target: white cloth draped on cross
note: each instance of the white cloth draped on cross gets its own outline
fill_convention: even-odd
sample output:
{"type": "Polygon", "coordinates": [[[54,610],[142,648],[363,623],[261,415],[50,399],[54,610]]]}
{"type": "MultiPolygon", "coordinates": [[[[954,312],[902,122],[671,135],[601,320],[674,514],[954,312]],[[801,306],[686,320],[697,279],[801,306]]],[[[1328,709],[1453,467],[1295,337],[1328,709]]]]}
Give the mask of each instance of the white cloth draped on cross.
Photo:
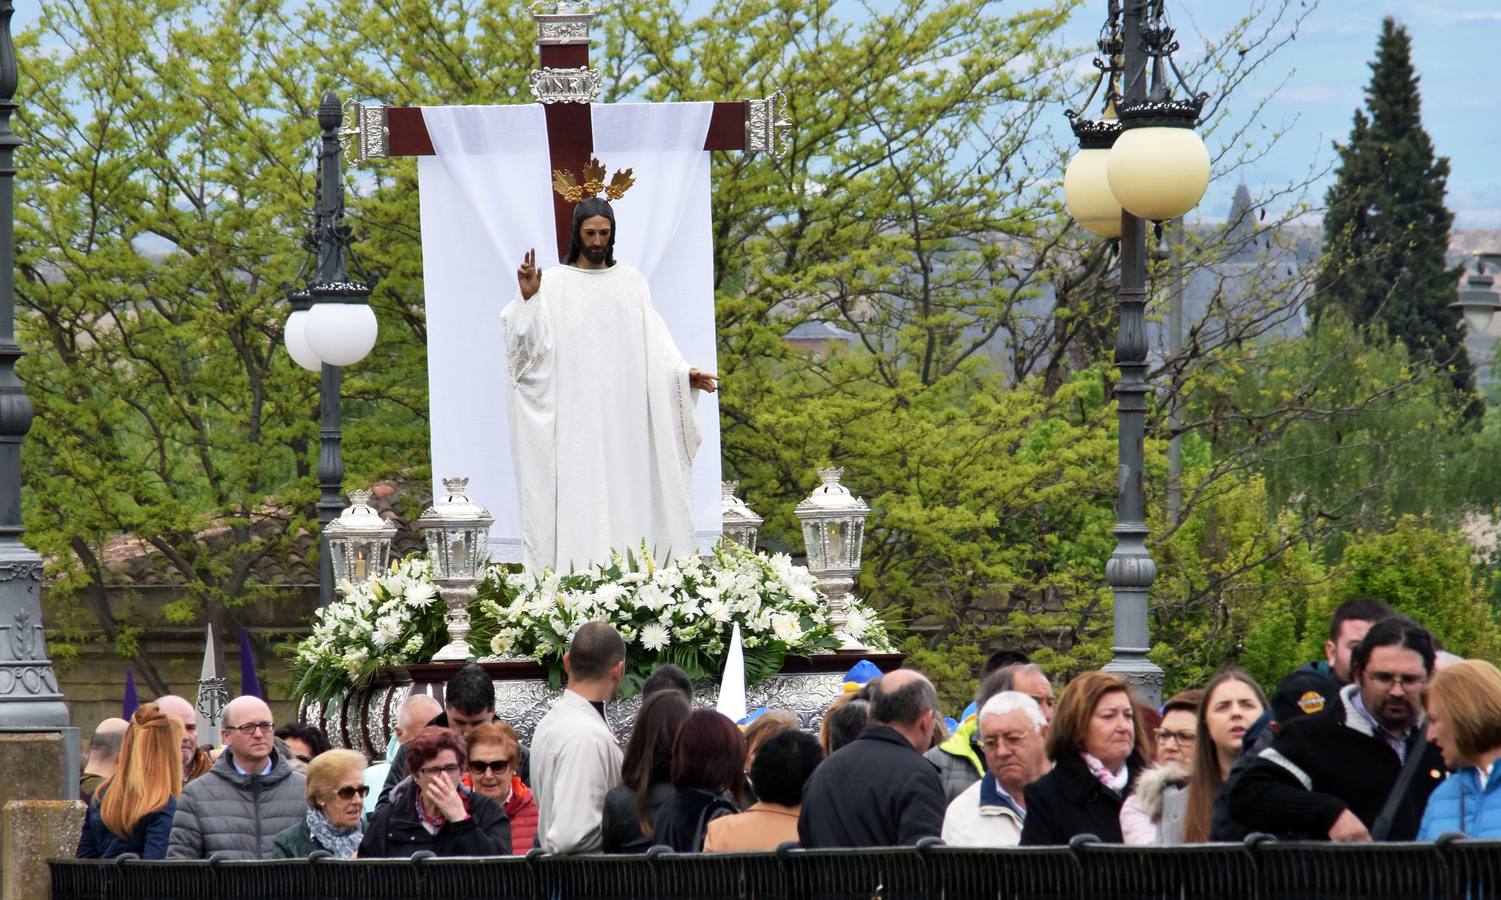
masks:
{"type": "MultiPolygon", "coordinates": [[[[631,506],[640,492],[660,489],[660,484],[623,484],[608,438],[627,422],[608,418],[640,414],[629,410],[604,411],[594,430],[606,444],[573,443],[559,455],[553,483],[531,482],[519,496],[513,463],[519,453],[536,455],[536,408],[521,420],[505,407],[515,361],[507,360],[500,310],[517,295],[515,273],[525,251],[536,247],[539,261],[550,260],[555,241],[547,125],[542,105],[424,107],[423,115],[436,155],[418,159],[427,319],[433,474],[471,476],[469,495],[495,515],[490,549],[494,560],[584,566],[583,554],[598,559],[604,540],[617,547],[643,538],[678,557],[694,549],[670,545],[692,539],[701,549],[718,537],[720,525],[720,453],[717,404],[712,395],[699,394],[690,422],[677,424],[676,439],[703,438],[692,463],[691,524],[674,520],[660,526],[670,533],[630,535],[640,520],[615,516],[603,522],[580,499],[604,485],[631,506]],[[578,540],[553,548],[554,558],[528,558],[522,513],[529,517],[533,535],[539,527],[578,540]],[[552,490],[557,521],[541,526],[534,518],[552,490]],[[566,479],[571,490],[554,491],[566,479]]],[[[617,221],[615,259],[640,271],[650,288],[651,302],[684,360],[705,371],[715,371],[709,155],[704,146],[713,104],[597,104],[592,107],[593,151],[610,170],[633,168],[637,184],[614,205],[617,221]]],[[[560,381],[556,404],[575,402],[584,386],[560,381]]],[[[593,376],[619,375],[602,362],[593,376]]],[[[532,551],[547,553],[534,539],[532,551]]]]}

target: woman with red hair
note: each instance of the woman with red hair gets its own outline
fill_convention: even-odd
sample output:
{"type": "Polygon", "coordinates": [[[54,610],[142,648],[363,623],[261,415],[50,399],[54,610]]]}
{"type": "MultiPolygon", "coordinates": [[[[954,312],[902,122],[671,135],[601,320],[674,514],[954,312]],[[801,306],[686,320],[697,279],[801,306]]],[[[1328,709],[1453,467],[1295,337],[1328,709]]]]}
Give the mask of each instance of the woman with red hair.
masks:
{"type": "Polygon", "coordinates": [[[146,859],[165,859],[177,802],[184,786],[180,752],[183,730],[181,721],[162,712],[154,702],[138,706],[124,735],[116,773],[103,781],[90,801],[77,854],[79,858],[114,858],[130,852],[146,859]]]}
{"type": "Polygon", "coordinates": [[[367,825],[357,854],[361,858],[406,858],[425,850],[440,856],[487,856],[510,855],[511,849],[510,827],[501,805],[463,786],[462,776],[468,760],[464,739],[451,729],[429,725],[404,746],[410,775],[394,788],[390,802],[376,810],[367,825]]]}

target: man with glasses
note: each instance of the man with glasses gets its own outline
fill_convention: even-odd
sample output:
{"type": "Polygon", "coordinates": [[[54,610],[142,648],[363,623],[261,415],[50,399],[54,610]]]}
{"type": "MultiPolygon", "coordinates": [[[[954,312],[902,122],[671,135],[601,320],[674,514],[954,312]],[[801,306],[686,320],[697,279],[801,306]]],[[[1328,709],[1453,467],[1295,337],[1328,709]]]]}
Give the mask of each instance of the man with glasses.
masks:
{"type": "Polygon", "coordinates": [[[979,746],[986,762],[987,771],[984,777],[962,792],[948,805],[943,822],[942,839],[950,845],[1000,847],[1018,845],[1026,813],[1024,788],[1051,770],[1052,766],[1045,749],[1047,722],[1040,705],[1030,695],[1017,691],[1005,691],[988,699],[979,715],[979,746]]]}
{"type": "MultiPolygon", "coordinates": [[[[993,697],[1003,692],[1014,691],[1028,695],[1036,702],[1045,720],[1051,718],[1054,695],[1051,683],[1040,667],[1029,662],[1009,663],[982,675],[974,703],[966,710],[958,727],[940,744],[931,749],[923,756],[937,768],[947,804],[978,782],[987,769],[978,742],[978,712],[993,697]]],[[[992,655],[988,662],[1008,659],[1006,650],[992,655]]]]}
{"type": "Polygon", "coordinates": [[[1339,691],[1339,701],[1320,713],[1284,723],[1273,743],[1228,788],[1229,815],[1244,828],[1283,837],[1354,842],[1375,840],[1410,841],[1416,837],[1429,794],[1445,776],[1441,751],[1424,740],[1423,691],[1434,668],[1435,650],[1428,631],[1401,616],[1375,622],[1350,657],[1353,682],[1339,691]]]}
{"type": "Polygon", "coordinates": [[[274,722],[267,703],[253,696],[240,696],[224,707],[221,733],[226,751],[206,774],[186,785],[178,801],[167,857],[171,859],[198,859],[216,856],[227,859],[268,859],[273,857],[273,841],[278,833],[304,819],[306,812],[306,779],[274,751],[274,722]]]}

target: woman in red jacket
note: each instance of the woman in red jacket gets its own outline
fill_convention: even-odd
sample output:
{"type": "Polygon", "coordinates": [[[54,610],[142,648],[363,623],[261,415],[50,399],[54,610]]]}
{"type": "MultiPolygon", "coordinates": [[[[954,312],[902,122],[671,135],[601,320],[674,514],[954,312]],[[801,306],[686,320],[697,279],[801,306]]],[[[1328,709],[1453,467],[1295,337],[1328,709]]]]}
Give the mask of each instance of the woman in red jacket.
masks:
{"type": "Polygon", "coordinates": [[[538,811],[533,795],[517,774],[521,756],[519,741],[510,725],[503,722],[481,724],[468,734],[468,779],[476,792],[502,805],[510,822],[513,855],[525,855],[533,846],[537,827],[538,811]]]}

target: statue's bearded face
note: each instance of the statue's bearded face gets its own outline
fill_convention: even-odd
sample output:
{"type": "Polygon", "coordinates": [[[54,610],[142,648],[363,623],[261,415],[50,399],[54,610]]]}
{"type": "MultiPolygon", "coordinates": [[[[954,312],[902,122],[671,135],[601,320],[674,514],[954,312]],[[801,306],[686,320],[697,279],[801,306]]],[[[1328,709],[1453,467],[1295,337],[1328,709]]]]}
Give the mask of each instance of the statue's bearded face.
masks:
{"type": "Polygon", "coordinates": [[[603,216],[592,216],[585,219],[580,223],[579,234],[580,247],[583,253],[591,263],[598,265],[606,261],[613,230],[610,220],[603,216]]]}

